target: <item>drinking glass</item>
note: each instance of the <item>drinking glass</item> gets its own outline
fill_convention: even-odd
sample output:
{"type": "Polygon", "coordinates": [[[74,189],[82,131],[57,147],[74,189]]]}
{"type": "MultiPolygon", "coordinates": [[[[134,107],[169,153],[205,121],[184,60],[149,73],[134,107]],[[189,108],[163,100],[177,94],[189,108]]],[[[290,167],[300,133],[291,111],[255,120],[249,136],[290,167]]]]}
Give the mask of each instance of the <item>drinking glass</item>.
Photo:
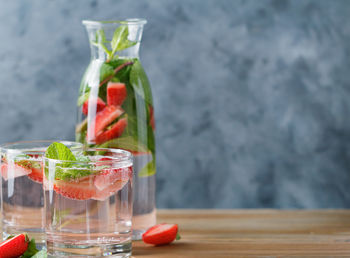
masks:
{"type": "Polygon", "coordinates": [[[66,161],[44,158],[44,196],[46,211],[46,221],[45,226],[48,257],[106,257],[127,257],[131,256],[132,220],[132,192],[133,158],[131,153],[123,150],[104,148],[87,148],[82,157],[77,157],[77,161],[66,161]],[[70,175],[67,178],[61,175],[70,175]]]}
{"type": "MultiPolygon", "coordinates": [[[[1,206],[3,239],[6,239],[8,236],[24,232],[28,234],[30,238],[34,238],[39,248],[42,248],[45,243],[43,229],[44,207],[44,203],[42,185],[43,180],[42,169],[42,158],[46,149],[53,141],[24,141],[22,142],[8,143],[0,146],[0,152],[1,158],[0,165],[2,186],[1,191],[1,206]]],[[[63,141],[65,145],[73,150],[82,149],[82,144],[79,143],[63,141]]]]}

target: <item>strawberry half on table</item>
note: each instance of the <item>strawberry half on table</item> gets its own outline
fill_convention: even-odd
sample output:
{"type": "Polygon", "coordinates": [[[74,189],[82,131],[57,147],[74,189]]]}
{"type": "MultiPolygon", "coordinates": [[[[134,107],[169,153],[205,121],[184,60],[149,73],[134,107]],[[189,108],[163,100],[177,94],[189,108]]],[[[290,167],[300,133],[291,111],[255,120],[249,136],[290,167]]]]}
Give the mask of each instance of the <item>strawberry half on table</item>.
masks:
{"type": "Polygon", "coordinates": [[[30,240],[29,239],[27,235],[23,233],[9,238],[1,243],[0,244],[0,257],[3,258],[8,258],[27,257],[31,257],[35,255],[39,251],[36,247],[34,239],[30,240]]]}
{"type": "Polygon", "coordinates": [[[143,241],[148,244],[159,245],[163,245],[168,244],[174,241],[174,240],[178,240],[180,239],[180,235],[178,233],[178,225],[176,224],[170,224],[162,223],[164,224],[159,224],[152,227],[147,230],[142,236],[143,241]]]}

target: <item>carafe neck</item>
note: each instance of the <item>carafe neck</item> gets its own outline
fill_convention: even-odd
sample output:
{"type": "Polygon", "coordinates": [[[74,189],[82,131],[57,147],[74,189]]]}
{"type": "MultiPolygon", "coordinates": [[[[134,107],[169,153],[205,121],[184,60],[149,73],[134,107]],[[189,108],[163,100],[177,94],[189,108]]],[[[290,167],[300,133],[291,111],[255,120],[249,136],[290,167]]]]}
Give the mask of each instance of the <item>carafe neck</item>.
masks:
{"type": "Polygon", "coordinates": [[[83,23],[86,27],[88,35],[91,51],[91,59],[94,60],[98,59],[104,61],[116,58],[138,58],[141,39],[142,37],[143,27],[147,20],[139,19],[129,19],[124,21],[110,21],[106,22],[94,21],[83,21],[83,23]]]}

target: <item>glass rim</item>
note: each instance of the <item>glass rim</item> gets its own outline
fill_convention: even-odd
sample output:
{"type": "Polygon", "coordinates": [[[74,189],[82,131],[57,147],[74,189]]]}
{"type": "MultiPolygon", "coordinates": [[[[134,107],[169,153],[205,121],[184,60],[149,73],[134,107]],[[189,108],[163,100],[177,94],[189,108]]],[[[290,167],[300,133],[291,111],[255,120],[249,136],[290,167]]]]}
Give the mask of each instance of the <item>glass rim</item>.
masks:
{"type": "Polygon", "coordinates": [[[90,20],[84,20],[83,19],[82,24],[88,27],[92,27],[99,28],[104,26],[123,25],[143,25],[147,23],[147,20],[142,18],[129,18],[131,19],[119,20],[104,21],[90,20]]]}
{"type": "MultiPolygon", "coordinates": [[[[62,141],[56,140],[30,140],[26,141],[19,141],[4,143],[0,145],[0,152],[12,153],[35,152],[35,150],[31,150],[36,148],[34,145],[37,144],[43,144],[47,143],[47,148],[51,143],[55,142],[59,142],[64,144],[73,146],[75,145],[81,147],[83,150],[84,145],[81,143],[73,141],[69,141],[63,140],[62,141]],[[28,144],[28,146],[29,147],[26,147],[16,148],[16,145],[22,145],[20,144],[24,145],[28,144]],[[29,146],[31,144],[33,144],[33,146],[29,146]]],[[[40,148],[39,145],[37,148],[40,148]]]]}
{"type": "MultiPolygon", "coordinates": [[[[48,161],[48,162],[56,164],[63,163],[67,164],[67,163],[71,164],[92,165],[97,163],[103,163],[103,162],[107,163],[114,162],[123,162],[128,161],[132,162],[133,156],[131,152],[122,149],[108,148],[100,148],[86,147],[81,150],[83,151],[93,151],[97,152],[99,151],[103,152],[103,151],[115,154],[122,154],[122,156],[104,156],[109,158],[111,160],[99,161],[81,161],[75,160],[77,161],[67,160],[59,160],[45,157],[44,155],[43,160],[44,161],[48,161]]],[[[99,156],[96,154],[94,155],[83,155],[86,156],[99,156]]]]}

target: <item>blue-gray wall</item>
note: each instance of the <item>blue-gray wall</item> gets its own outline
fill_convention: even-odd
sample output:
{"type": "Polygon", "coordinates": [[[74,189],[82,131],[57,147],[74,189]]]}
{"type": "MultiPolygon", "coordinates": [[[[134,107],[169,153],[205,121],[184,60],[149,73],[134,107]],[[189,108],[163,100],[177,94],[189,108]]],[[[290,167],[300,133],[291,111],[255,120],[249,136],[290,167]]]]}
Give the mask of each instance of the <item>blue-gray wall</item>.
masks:
{"type": "Polygon", "coordinates": [[[274,207],[281,208],[350,208],[350,0],[302,0],[194,1],[176,0],[128,1],[102,0],[96,1],[72,0],[15,0],[0,2],[0,142],[30,139],[51,138],[74,139],[75,106],[80,78],[89,61],[89,47],[85,31],[81,23],[81,19],[115,19],[131,17],[142,17],[147,19],[141,50],[141,58],[152,84],[156,111],[158,160],[157,199],[159,207],[230,208],[274,207]]]}

